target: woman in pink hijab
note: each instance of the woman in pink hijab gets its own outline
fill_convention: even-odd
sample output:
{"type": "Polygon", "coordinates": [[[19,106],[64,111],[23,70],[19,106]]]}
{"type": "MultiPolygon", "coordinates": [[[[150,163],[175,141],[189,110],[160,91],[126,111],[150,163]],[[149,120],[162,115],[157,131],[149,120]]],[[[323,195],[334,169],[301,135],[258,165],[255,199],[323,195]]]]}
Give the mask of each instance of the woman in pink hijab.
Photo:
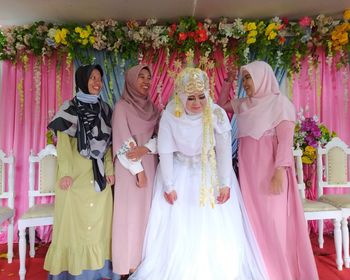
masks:
{"type": "Polygon", "coordinates": [[[151,69],[146,65],[137,65],[126,71],[124,91],[120,101],[115,106],[112,120],[113,142],[113,152],[115,163],[115,173],[116,177],[114,197],[114,207],[112,241],[112,250],[113,272],[122,275],[127,275],[135,270],[141,260],[144,236],[151,204],[153,181],[158,160],[156,148],[156,140],[155,135],[160,113],[148,96],[151,86],[151,69]]]}
{"type": "Polygon", "coordinates": [[[307,230],[295,175],[294,162],[292,151],[295,120],[295,109],[292,103],[280,92],[277,80],[270,65],[262,61],[255,61],[242,67],[241,72],[243,84],[247,97],[230,101],[228,97],[230,84],[226,82],[223,87],[218,104],[225,108],[227,112],[234,112],[237,118],[239,145],[239,173],[240,185],[244,202],[267,268],[271,280],[313,280],[318,278],[315,262],[307,230]]]}

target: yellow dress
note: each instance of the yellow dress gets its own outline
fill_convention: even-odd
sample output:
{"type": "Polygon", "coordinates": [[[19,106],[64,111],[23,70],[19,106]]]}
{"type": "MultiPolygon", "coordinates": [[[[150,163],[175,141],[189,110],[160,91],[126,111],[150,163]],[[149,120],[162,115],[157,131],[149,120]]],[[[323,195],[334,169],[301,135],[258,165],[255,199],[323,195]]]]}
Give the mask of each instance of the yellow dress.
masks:
{"type": "MultiPolygon", "coordinates": [[[[101,192],[96,192],[93,185],[93,173],[91,160],[85,158],[80,155],[77,149],[77,139],[69,136],[63,132],[58,132],[57,150],[58,158],[58,172],[57,176],[54,219],[52,242],[46,256],[44,267],[50,274],[55,275],[65,271],[73,275],[77,275],[81,274],[82,270],[97,270],[102,268],[107,260],[111,260],[111,236],[112,214],[112,197],[111,186],[109,185],[101,192]],[[73,179],[73,185],[67,190],[62,190],[58,185],[59,179],[65,176],[71,176],[73,179]]],[[[113,175],[113,166],[110,148],[105,156],[105,175],[113,175]]]]}

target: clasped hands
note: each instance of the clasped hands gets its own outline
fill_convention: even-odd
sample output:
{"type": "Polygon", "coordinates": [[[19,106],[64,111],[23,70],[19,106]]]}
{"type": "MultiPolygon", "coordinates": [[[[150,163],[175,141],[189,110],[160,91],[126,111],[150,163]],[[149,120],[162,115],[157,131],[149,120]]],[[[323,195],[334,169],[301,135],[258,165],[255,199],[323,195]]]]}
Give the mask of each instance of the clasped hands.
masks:
{"type": "Polygon", "coordinates": [[[145,147],[143,146],[136,146],[132,141],[129,145],[130,149],[126,154],[127,159],[134,161],[138,161],[139,160],[150,151],[145,147]]]}
{"type": "MultiPolygon", "coordinates": [[[[226,202],[230,197],[230,188],[228,187],[222,187],[221,189],[220,187],[219,196],[215,199],[217,200],[217,204],[222,204],[226,202]]],[[[173,205],[174,203],[177,199],[177,194],[175,190],[172,191],[168,193],[166,192],[164,192],[164,197],[169,204],[173,205]]]]}

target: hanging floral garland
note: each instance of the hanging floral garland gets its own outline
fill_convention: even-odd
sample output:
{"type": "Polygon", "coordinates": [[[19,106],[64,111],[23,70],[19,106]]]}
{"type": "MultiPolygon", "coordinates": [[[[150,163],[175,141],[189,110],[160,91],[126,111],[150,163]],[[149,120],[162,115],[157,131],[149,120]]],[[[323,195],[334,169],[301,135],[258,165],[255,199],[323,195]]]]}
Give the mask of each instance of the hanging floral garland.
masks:
{"type": "Polygon", "coordinates": [[[7,27],[0,29],[0,59],[16,61],[21,57],[29,53],[45,56],[56,50],[68,53],[67,59],[78,57],[88,62],[84,49],[106,50],[122,56],[124,59],[139,57],[140,53],[158,53],[160,49],[164,49],[169,53],[185,54],[188,50],[193,49],[202,56],[209,57],[217,50],[222,51],[226,60],[229,55],[233,57],[236,64],[241,65],[253,59],[263,59],[267,61],[273,66],[279,65],[287,69],[289,73],[300,71],[300,61],[307,56],[315,58],[317,49],[322,48],[327,52],[327,61],[331,63],[335,62],[340,67],[348,64],[347,56],[336,55],[341,53],[347,53],[350,49],[349,37],[350,27],[350,10],[345,10],[342,19],[336,19],[322,14],[314,18],[304,17],[297,21],[290,21],[285,18],[275,17],[269,20],[247,20],[237,19],[231,20],[224,18],[217,22],[207,19],[202,22],[192,17],[182,18],[179,22],[159,25],[156,19],[150,18],[143,24],[134,20],[123,23],[111,19],[96,21],[84,26],[76,25],[59,25],[42,22],[36,22],[30,25],[7,27]]]}

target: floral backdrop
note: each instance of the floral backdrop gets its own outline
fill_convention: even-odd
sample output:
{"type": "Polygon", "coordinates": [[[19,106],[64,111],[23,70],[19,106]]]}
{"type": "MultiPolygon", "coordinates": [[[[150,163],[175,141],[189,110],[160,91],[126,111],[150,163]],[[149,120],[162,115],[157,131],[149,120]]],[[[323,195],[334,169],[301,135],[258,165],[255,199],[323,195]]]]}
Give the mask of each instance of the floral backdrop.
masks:
{"type": "Polygon", "coordinates": [[[83,49],[107,50],[126,59],[156,54],[161,49],[165,49],[169,55],[175,52],[180,56],[192,49],[201,55],[209,59],[216,50],[223,51],[226,62],[231,59],[238,65],[242,65],[253,59],[262,59],[267,61],[273,66],[282,66],[290,72],[298,72],[300,68],[300,61],[307,56],[316,63],[317,50],[321,48],[325,50],[327,54],[328,63],[335,63],[339,67],[348,63],[350,20],[350,10],[345,10],[342,18],[334,18],[321,14],[314,18],[304,17],[296,21],[290,21],[286,18],[275,17],[267,20],[245,20],[238,18],[232,20],[224,18],[218,21],[207,19],[199,21],[192,17],[182,18],[178,22],[159,24],[156,19],[151,18],[143,22],[132,20],[125,22],[121,22],[111,19],[95,21],[88,25],[69,24],[57,25],[52,23],[38,22],[28,25],[7,27],[0,29],[0,59],[15,61],[19,59],[26,64],[29,53],[43,57],[57,50],[68,54],[68,61],[75,57],[88,60],[93,57],[84,57],[83,49]]]}

